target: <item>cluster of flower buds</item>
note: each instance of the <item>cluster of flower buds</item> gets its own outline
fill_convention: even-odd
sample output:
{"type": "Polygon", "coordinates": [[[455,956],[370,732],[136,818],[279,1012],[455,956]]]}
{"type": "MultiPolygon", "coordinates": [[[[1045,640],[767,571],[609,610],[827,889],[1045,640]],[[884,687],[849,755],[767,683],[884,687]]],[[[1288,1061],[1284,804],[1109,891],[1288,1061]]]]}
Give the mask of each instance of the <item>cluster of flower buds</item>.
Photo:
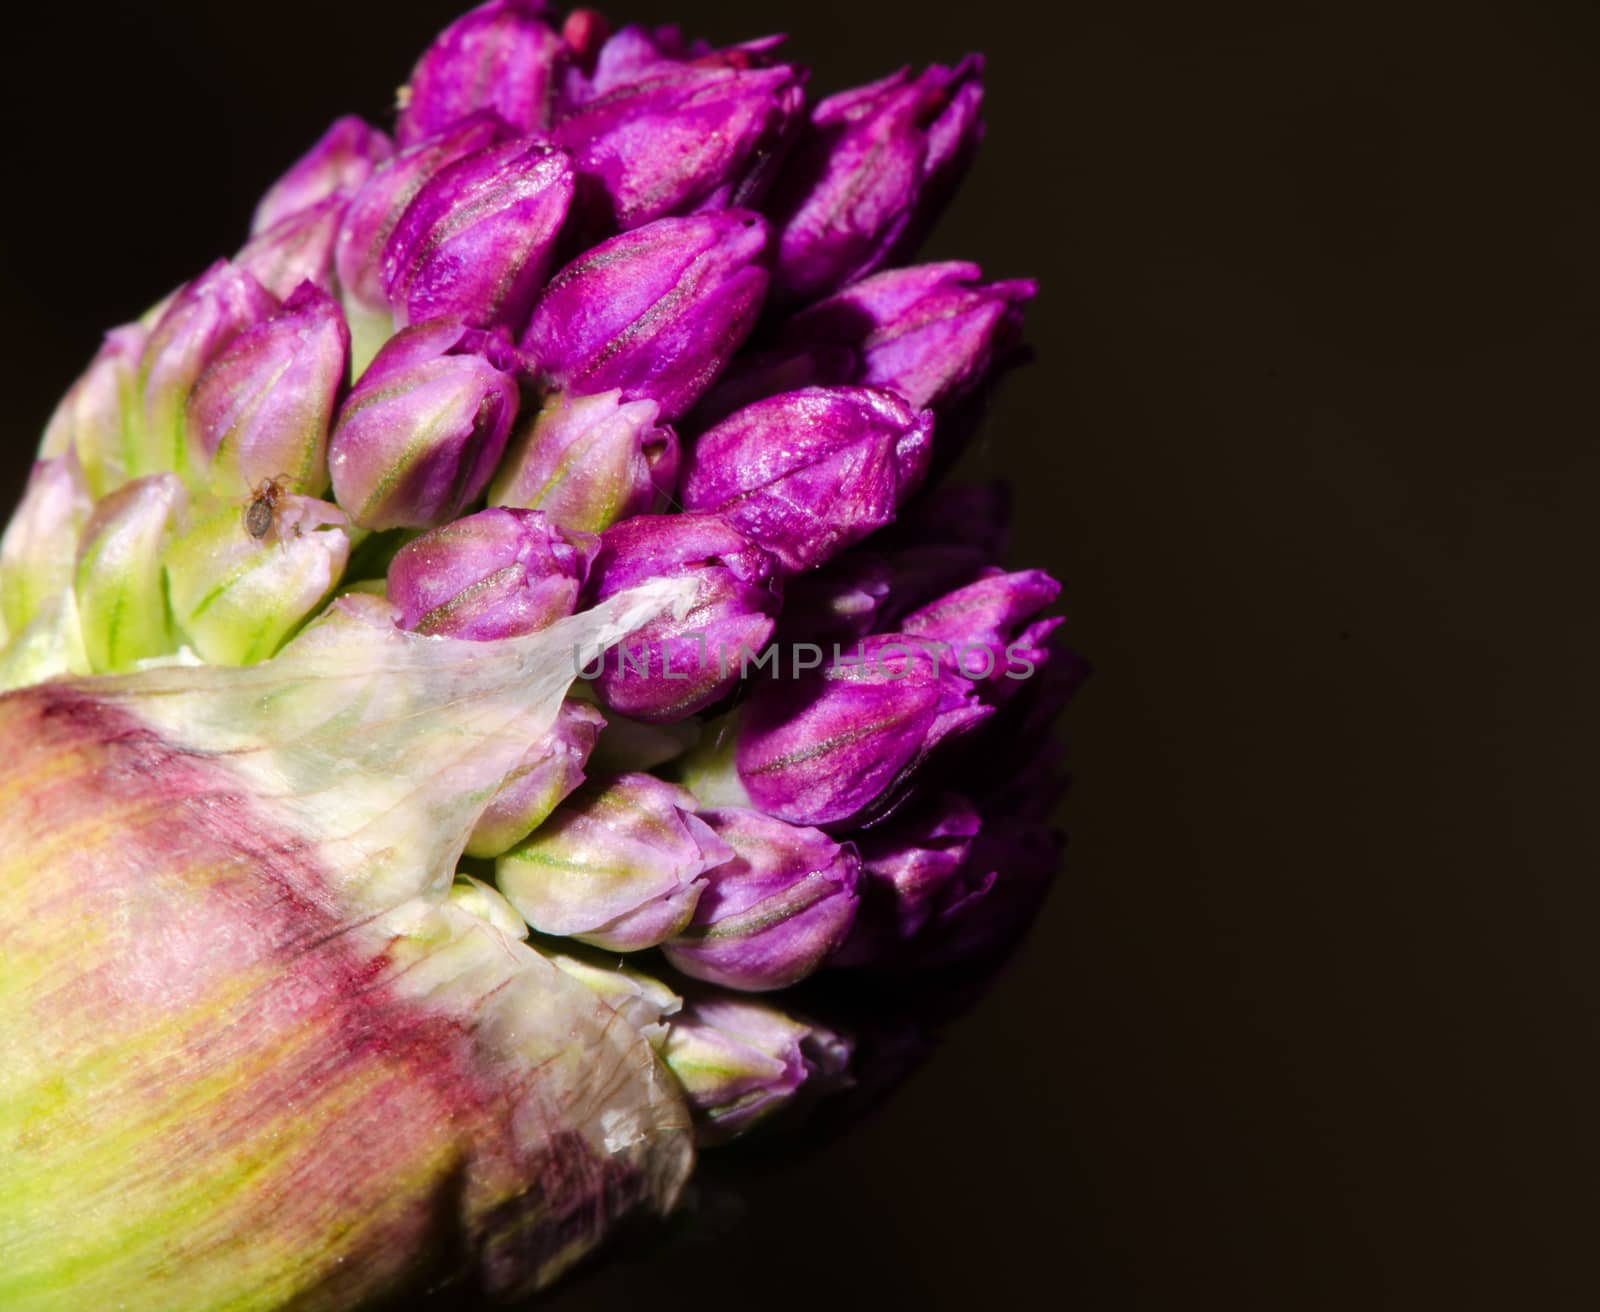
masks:
{"type": "Polygon", "coordinates": [[[775,39],[716,50],[669,29],[611,28],[591,10],[559,17],[538,0],[490,0],[446,28],[414,67],[390,135],[356,118],[341,119],[265,193],[246,244],[107,340],[50,422],[37,467],[0,546],[1,687],[166,665],[253,666],[296,639],[334,649],[350,625],[499,648],[655,587],[680,599],[597,650],[573,650],[565,702],[481,793],[455,849],[471,859],[451,911],[531,944],[640,1032],[677,1078],[704,1143],[726,1140],[848,1077],[849,1041],[792,1013],[782,992],[809,978],[997,961],[1025,929],[1061,857],[1049,816],[1059,791],[1049,727],[1083,668],[1053,637],[1058,583],[1040,571],[1003,568],[1007,505],[997,490],[942,482],[959,437],[950,413],[1014,352],[1031,281],[986,282],[976,264],[904,262],[957,185],[981,135],[982,61],[976,56],[814,100],[775,39]]]}

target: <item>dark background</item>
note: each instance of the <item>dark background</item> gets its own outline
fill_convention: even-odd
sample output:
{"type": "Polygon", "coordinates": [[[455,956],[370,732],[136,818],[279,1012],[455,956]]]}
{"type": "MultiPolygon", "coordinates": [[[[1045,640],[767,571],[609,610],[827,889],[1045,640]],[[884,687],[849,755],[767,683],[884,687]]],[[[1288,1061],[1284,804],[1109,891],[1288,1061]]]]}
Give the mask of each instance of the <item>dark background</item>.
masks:
{"type": "MultiPolygon", "coordinates": [[[[555,1309],[1076,1306],[1100,1309],[1594,1307],[1600,1088],[1592,1053],[1600,1001],[1593,514],[1600,481],[1594,364],[1600,333],[1596,141],[1600,125],[1600,21],[1582,4],[1069,4],[618,0],[616,16],[668,20],[721,41],[781,28],[825,91],[975,47],[991,56],[987,149],[931,250],[1043,282],[1028,323],[1039,361],[997,396],[970,470],[1018,479],[1017,563],[1044,564],[1065,580],[1070,635],[1098,669],[1070,716],[1072,849],[1066,871],[1021,959],[885,1114],[834,1145],[757,1169],[726,1237],[629,1257],[564,1290],[555,1309]]],[[[110,327],[241,242],[255,195],[340,111],[380,115],[418,50],[458,5],[369,0],[116,5],[87,0],[8,17],[1,331],[8,418],[4,476],[13,488],[52,404],[110,327]]]]}

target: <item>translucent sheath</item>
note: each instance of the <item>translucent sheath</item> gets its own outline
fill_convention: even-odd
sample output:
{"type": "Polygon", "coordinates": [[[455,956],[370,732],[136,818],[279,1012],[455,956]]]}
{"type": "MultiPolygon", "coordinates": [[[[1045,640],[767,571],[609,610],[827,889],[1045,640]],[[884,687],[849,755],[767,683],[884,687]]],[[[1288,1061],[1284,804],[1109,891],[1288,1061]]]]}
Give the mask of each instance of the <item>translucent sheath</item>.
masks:
{"type": "Polygon", "coordinates": [[[35,686],[0,697],[0,1209],[0,1305],[14,1312],[129,1305],[164,1309],[345,1309],[432,1279],[456,1279],[499,1296],[516,1296],[552,1280],[629,1210],[668,1208],[692,1165],[686,1107],[648,1042],[591,990],[448,897],[456,859],[486,800],[554,717],[580,653],[611,642],[682,600],[672,583],[636,590],[529,637],[487,645],[413,635],[333,614],[269,662],[248,668],[190,667],[35,686]]]}

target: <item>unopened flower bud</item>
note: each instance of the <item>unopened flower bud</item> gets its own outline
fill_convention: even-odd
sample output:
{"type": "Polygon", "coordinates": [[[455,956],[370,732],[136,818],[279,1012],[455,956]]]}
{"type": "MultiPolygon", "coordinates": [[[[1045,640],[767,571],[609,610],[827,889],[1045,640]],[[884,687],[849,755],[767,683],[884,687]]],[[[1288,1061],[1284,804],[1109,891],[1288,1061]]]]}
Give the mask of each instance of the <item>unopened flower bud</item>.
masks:
{"type": "Polygon", "coordinates": [[[386,245],[408,206],[432,176],[452,162],[481,151],[504,137],[506,126],[491,113],[472,115],[445,131],[406,148],[378,168],[349,202],[336,243],[335,266],[342,294],[355,309],[388,315],[389,307],[384,284],[383,255],[386,245]]]}
{"type": "Polygon", "coordinates": [[[570,698],[563,703],[554,725],[529,751],[506,778],[474,828],[465,849],[468,856],[491,858],[502,855],[533,832],[561,803],[585,781],[585,767],[600,732],[607,723],[598,710],[584,702],[570,698]]]}
{"type": "Polygon", "coordinates": [[[783,340],[794,348],[850,347],[859,361],[850,381],[895,391],[914,407],[942,411],[972,388],[1021,337],[1021,304],[1034,296],[1038,285],[1029,279],[983,285],[977,264],[952,262],[886,271],[867,278],[802,311],[787,324],[783,340]]]}
{"type": "Polygon", "coordinates": [[[739,67],[710,60],[660,64],[641,77],[589,101],[555,125],[552,139],[571,153],[579,182],[579,205],[585,226],[603,232],[631,229],[662,216],[758,204],[804,102],[799,72],[789,66],[739,67]]]}
{"type": "Polygon", "coordinates": [[[253,533],[248,511],[229,505],[201,521],[168,547],[163,558],[174,622],[199,657],[214,664],[245,665],[268,659],[332,593],[344,571],[350,548],[347,517],[332,504],[286,493],[270,504],[268,530],[259,536],[253,533]]]}
{"type": "Polygon", "coordinates": [[[770,208],[778,234],[773,294],[789,301],[812,300],[878,269],[919,236],[961,178],[980,135],[981,57],[971,55],[953,69],[934,66],[914,77],[906,68],[878,82],[829,97],[814,108],[808,130],[786,166],[770,208]]]}
{"type": "Polygon", "coordinates": [[[768,240],[764,220],[749,211],[729,210],[712,214],[659,220],[603,242],[557,273],[536,304],[521,343],[547,387],[590,396],[620,388],[623,400],[652,399],[660,404],[663,423],[681,417],[714,379],[755,324],[768,278],[759,262],[768,240]]]}
{"type": "Polygon", "coordinates": [[[490,508],[431,530],[401,547],[388,570],[388,598],[398,606],[401,628],[480,642],[532,633],[573,612],[597,540],[561,532],[539,511],[490,508]]]}
{"type": "Polygon", "coordinates": [[[899,630],[920,640],[940,643],[945,665],[970,681],[988,683],[993,693],[1004,698],[1042,662],[1041,645],[1061,622],[1059,617],[1028,623],[1039,611],[1052,604],[1060,593],[1060,584],[1040,569],[1007,573],[996,570],[927,604],[900,620],[899,630]]]}
{"type": "Polygon", "coordinates": [[[539,509],[564,528],[596,533],[622,519],[653,511],[674,493],[679,465],[679,445],[672,427],[657,423],[660,406],[650,399],[622,403],[620,391],[614,390],[591,397],[556,393],[513,440],[510,451],[489,489],[490,503],[539,509]]]}
{"type": "Polygon", "coordinates": [[[553,79],[564,46],[559,35],[543,20],[548,8],[541,0],[490,0],[457,19],[440,34],[418,62],[403,93],[396,134],[401,145],[409,145],[447,129],[476,110],[492,110],[523,135],[546,127],[553,79]]]}
{"type": "Polygon", "coordinates": [[[879,634],[864,640],[796,680],[762,680],[744,707],[734,757],[739,777],[754,807],[795,824],[826,825],[880,815],[900,801],[915,771],[944,740],[971,731],[993,711],[978,701],[969,682],[945,667],[938,652],[903,634],[879,634]]]}
{"type": "Polygon", "coordinates": [[[133,475],[161,472],[187,473],[195,465],[185,418],[190,394],[201,375],[240,333],[266,319],[278,308],[278,302],[251,274],[225,261],[219,261],[174,296],[150,332],[139,364],[138,383],[142,396],[136,439],[129,447],[128,472],[133,475]]]}
{"type": "Polygon", "coordinates": [[[476,327],[503,326],[519,330],[546,275],[553,247],[572,197],[573,175],[566,154],[521,138],[492,146],[443,167],[419,191],[393,230],[383,256],[384,286],[398,325],[451,316],[476,327]]]}
{"type": "Polygon", "coordinates": [[[265,232],[289,216],[301,212],[333,196],[351,197],[364,183],[376,167],[391,156],[393,148],[387,136],[357,117],[348,115],[335,120],[318,142],[265,193],[256,209],[251,226],[252,235],[265,232]]]}
{"type": "Polygon", "coordinates": [[[136,323],[109,332],[94,360],[57,406],[43,436],[40,454],[44,459],[64,455],[70,449],[75,452],[91,495],[98,497],[118,486],[126,476],[127,454],[138,419],[138,367],[149,331],[136,323]]]}
{"type": "Polygon", "coordinates": [[[662,946],[673,967],[689,976],[735,989],[757,991],[784,988],[808,976],[843,943],[855,918],[860,862],[855,845],[838,843],[819,830],[791,825],[751,809],[732,808],[701,812],[701,817],[734,852],[733,859],[707,873],[707,883],[688,928],[662,946]]]}
{"type": "Polygon", "coordinates": [[[0,615],[9,634],[19,634],[50,601],[72,586],[79,534],[91,511],[91,496],[75,453],[69,449],[66,453],[38,461],[34,465],[21,500],[0,538],[0,615]]]}
{"type": "Polygon", "coordinates": [[[337,396],[347,374],[349,335],[339,306],[323,291],[307,282],[301,286],[275,315],[238,336],[201,377],[190,398],[188,420],[214,495],[231,501],[249,495],[266,480],[282,481],[282,491],[317,495],[327,486],[326,447],[337,396]]]}
{"type": "Polygon", "coordinates": [[[692,577],[698,586],[693,602],[682,616],[665,615],[648,622],[603,656],[594,684],[604,704],[626,715],[649,721],[676,720],[712,703],[733,689],[745,664],[768,642],[782,597],[774,559],[720,516],[702,514],[635,516],[605,531],[591,569],[587,598],[596,602],[656,578],[692,577]]]}
{"type": "Polygon", "coordinates": [[[894,394],[871,388],[809,388],[750,404],[701,436],[689,454],[682,482],[682,500],[687,509],[719,512],[779,558],[788,572],[799,572],[818,564],[893,520],[898,506],[918,485],[931,455],[932,413],[914,411],[894,394]]]}
{"type": "Polygon", "coordinates": [[[518,400],[511,350],[504,337],[467,328],[456,321],[444,320],[408,327],[387,343],[357,383],[340,412],[329,445],[329,466],[335,497],[356,523],[366,528],[427,527],[454,518],[483,492],[504,449],[518,400]]]}
{"type": "Polygon", "coordinates": [[[960,876],[981,825],[979,813],[968,799],[953,793],[940,796],[905,818],[898,816],[887,826],[863,832],[857,839],[862,865],[860,907],[848,939],[829,964],[857,966],[894,962],[922,932],[960,876]]]}
{"type": "Polygon", "coordinates": [[[162,568],[163,549],[187,503],[184,485],[172,474],[155,474],[136,479],[103,498],[95,507],[81,535],[76,563],[74,588],[85,650],[92,668],[96,673],[126,671],[140,660],[169,653],[173,646],[162,568]]]}
{"type": "Polygon", "coordinates": [[[535,929],[545,933],[575,937],[607,950],[630,951],[654,946],[685,928],[704,886],[703,872],[730,858],[732,852],[693,812],[694,798],[683,790],[646,774],[627,774],[585,785],[565,801],[537,830],[495,862],[498,886],[535,929]]]}
{"type": "Polygon", "coordinates": [[[307,281],[328,292],[333,286],[335,245],[348,205],[348,197],[337,194],[290,215],[253,237],[234,257],[234,263],[257,279],[274,297],[286,298],[307,281]]]}
{"type": "Polygon", "coordinates": [[[705,998],[690,1002],[679,1015],[671,1018],[661,1056],[681,1084],[695,1112],[698,1141],[703,1145],[720,1144],[747,1132],[801,1101],[801,1095],[813,1096],[849,1086],[850,1041],[832,1031],[788,1015],[771,1006],[743,999],[705,998]]]}

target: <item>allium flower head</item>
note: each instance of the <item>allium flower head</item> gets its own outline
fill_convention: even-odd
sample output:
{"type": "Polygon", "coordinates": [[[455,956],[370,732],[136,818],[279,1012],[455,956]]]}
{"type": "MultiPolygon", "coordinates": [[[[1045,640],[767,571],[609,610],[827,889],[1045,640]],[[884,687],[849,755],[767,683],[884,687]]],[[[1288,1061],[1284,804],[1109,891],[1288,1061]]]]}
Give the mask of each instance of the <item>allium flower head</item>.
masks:
{"type": "Polygon", "coordinates": [[[1063,784],[1050,728],[1086,670],[1059,642],[1055,579],[1005,562],[1004,493],[945,482],[968,416],[1017,349],[1033,282],[906,259],[952,194],[980,137],[981,59],[898,72],[852,91],[816,87],[775,36],[718,48],[670,26],[621,25],[533,0],[487,0],[421,51],[389,116],[340,117],[294,161],[250,161],[265,189],[232,259],[205,263],[137,322],[115,328],[52,415],[0,558],[0,1308],[331,1309],[384,1306],[441,1283],[507,1303],[548,1285],[631,1217],[674,1207],[701,1149],[784,1128],[846,1088],[877,1098],[928,1046],[909,1013],[812,1006],[898,972],[917,994],[947,968],[988,969],[1024,935],[1061,861],[1051,817],[1063,784]]]}

